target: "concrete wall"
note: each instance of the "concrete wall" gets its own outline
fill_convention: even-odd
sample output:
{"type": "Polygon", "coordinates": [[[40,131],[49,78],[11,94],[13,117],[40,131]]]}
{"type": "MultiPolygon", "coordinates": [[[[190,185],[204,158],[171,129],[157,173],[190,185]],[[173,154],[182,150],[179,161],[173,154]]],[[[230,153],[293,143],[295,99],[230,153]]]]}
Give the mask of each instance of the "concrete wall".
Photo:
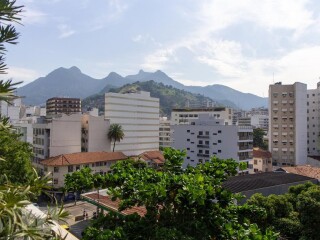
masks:
{"type": "Polygon", "coordinates": [[[107,134],[110,124],[109,120],[105,119],[104,118],[103,116],[97,117],[86,114],[82,116],[82,127],[86,129],[87,131],[87,151],[90,152],[107,151],[111,151],[111,144],[107,136],[107,134]]]}

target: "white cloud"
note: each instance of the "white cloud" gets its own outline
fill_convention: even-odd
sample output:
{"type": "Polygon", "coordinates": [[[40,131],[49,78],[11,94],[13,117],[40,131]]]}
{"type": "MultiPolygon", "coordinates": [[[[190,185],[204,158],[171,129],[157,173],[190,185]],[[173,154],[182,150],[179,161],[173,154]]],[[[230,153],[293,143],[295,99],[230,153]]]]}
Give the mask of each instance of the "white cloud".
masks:
{"type": "Polygon", "coordinates": [[[160,49],[151,54],[146,56],[143,64],[141,64],[141,67],[145,70],[151,71],[163,69],[165,68],[165,64],[174,56],[174,48],[168,48],[164,49],[160,49]]]}
{"type": "Polygon", "coordinates": [[[33,9],[26,7],[25,6],[24,11],[21,15],[22,15],[22,23],[26,25],[29,24],[34,24],[45,23],[47,19],[47,14],[38,10],[33,9]]]}
{"type": "MultiPolygon", "coordinates": [[[[189,35],[161,47],[146,56],[141,66],[150,70],[162,69],[176,61],[180,49],[188,49],[193,59],[212,68],[215,72],[219,74],[223,80],[216,79],[215,83],[225,84],[231,87],[250,92],[254,92],[260,95],[266,95],[268,89],[268,85],[273,81],[272,71],[277,78],[291,79],[288,81],[305,81],[317,72],[317,63],[320,59],[320,47],[311,47],[305,46],[299,50],[291,52],[288,50],[284,51],[285,46],[278,46],[277,51],[283,55],[279,59],[267,58],[254,58],[245,56],[243,52],[243,47],[240,42],[223,39],[219,37],[219,32],[236,24],[249,22],[266,31],[281,30],[285,29],[290,31],[290,35],[286,36],[290,39],[297,39],[301,36],[309,29],[314,28],[318,23],[313,17],[313,13],[305,8],[309,1],[305,0],[260,1],[252,0],[233,1],[235,0],[221,0],[211,1],[198,1],[198,8],[195,8],[186,16],[193,17],[197,27],[189,35]],[[304,64],[300,64],[303,60],[304,64]],[[307,75],[305,71],[309,71],[307,75]]],[[[197,79],[196,85],[202,85],[206,82],[197,79]]],[[[142,36],[135,39],[141,41],[142,36]]],[[[193,83],[188,80],[183,83],[193,83]]],[[[207,82],[208,85],[214,82],[207,82]]]]}
{"type": "Polygon", "coordinates": [[[109,13],[110,13],[108,17],[110,19],[115,19],[119,17],[127,10],[128,6],[127,4],[120,0],[109,0],[109,6],[111,9],[109,13]]]}
{"type": "Polygon", "coordinates": [[[206,1],[200,6],[200,10],[196,12],[196,16],[203,24],[202,30],[206,30],[210,32],[220,30],[225,28],[240,21],[249,21],[258,24],[262,27],[270,29],[276,29],[280,28],[289,29],[300,31],[308,27],[314,22],[312,18],[312,13],[306,9],[307,0],[285,0],[277,1],[273,0],[267,1],[245,0],[240,1],[226,0],[219,0],[215,1],[206,1]]]}
{"type": "Polygon", "coordinates": [[[8,78],[12,78],[14,82],[18,82],[23,81],[22,85],[20,86],[25,85],[39,77],[40,77],[40,74],[36,71],[32,69],[22,68],[20,67],[10,66],[7,72],[8,72],[8,78]]]}
{"type": "Polygon", "coordinates": [[[60,33],[59,36],[59,38],[65,38],[69,37],[74,34],[75,34],[75,31],[69,26],[65,24],[60,24],[59,26],[58,24],[58,29],[60,33]]]}

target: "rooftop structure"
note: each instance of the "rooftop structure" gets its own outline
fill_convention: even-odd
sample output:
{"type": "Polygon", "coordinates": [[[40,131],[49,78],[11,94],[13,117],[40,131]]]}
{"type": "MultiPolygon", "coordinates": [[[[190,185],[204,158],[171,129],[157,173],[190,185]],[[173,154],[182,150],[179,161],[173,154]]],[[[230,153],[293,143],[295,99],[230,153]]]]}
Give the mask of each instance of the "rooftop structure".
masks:
{"type": "Polygon", "coordinates": [[[221,119],[224,121],[223,125],[232,125],[232,121],[233,109],[224,107],[210,107],[208,108],[180,108],[172,109],[171,116],[171,125],[176,125],[189,124],[189,122],[198,118],[200,114],[206,114],[204,113],[210,114],[208,115],[217,119],[221,119]]]}
{"type": "Polygon", "coordinates": [[[250,197],[256,193],[260,193],[265,196],[272,194],[276,194],[277,195],[281,194],[285,194],[288,190],[290,186],[311,182],[317,184],[318,180],[314,178],[299,175],[291,173],[281,172],[265,172],[267,173],[253,174],[231,177],[223,183],[223,187],[234,193],[241,193],[245,195],[246,199],[250,197]]]}
{"type": "Polygon", "coordinates": [[[46,101],[46,112],[47,116],[60,114],[64,113],[67,114],[80,113],[81,111],[81,102],[80,98],[73,98],[57,97],[53,97],[55,98],[51,98],[46,101]]]}

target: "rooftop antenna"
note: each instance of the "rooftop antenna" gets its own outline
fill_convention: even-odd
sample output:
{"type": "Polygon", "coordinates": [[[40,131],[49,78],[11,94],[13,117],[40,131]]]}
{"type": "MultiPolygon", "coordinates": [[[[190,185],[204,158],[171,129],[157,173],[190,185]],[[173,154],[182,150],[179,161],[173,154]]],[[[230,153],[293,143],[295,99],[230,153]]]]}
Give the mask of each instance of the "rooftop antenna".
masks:
{"type": "Polygon", "coordinates": [[[273,73],[273,85],[274,83],[274,71],[273,73]]]}

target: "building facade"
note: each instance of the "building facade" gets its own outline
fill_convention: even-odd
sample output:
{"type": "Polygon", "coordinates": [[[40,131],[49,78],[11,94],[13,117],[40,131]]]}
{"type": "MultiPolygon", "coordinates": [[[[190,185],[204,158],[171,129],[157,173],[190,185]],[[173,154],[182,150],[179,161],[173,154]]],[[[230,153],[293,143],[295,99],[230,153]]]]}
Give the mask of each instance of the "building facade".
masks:
{"type": "Polygon", "coordinates": [[[232,125],[232,123],[233,109],[224,107],[212,107],[210,108],[190,108],[176,109],[172,109],[171,116],[171,125],[174,125],[189,124],[189,122],[198,118],[200,114],[210,114],[208,115],[217,119],[221,119],[224,120],[224,124],[227,125],[232,125]]]}
{"type": "Polygon", "coordinates": [[[82,152],[110,151],[111,145],[107,137],[107,133],[109,126],[109,121],[104,119],[104,117],[96,117],[88,115],[77,114],[67,115],[63,114],[62,116],[51,118],[53,119],[40,118],[37,123],[31,125],[33,133],[32,137],[34,158],[32,163],[37,167],[41,167],[39,164],[41,160],[56,156],[63,154],[68,154],[82,152]]]}
{"type": "Polygon", "coordinates": [[[167,119],[167,117],[161,117],[160,120],[159,137],[159,147],[170,147],[171,143],[171,135],[170,120],[167,119]]]}
{"type": "Polygon", "coordinates": [[[319,82],[316,89],[313,89],[307,90],[307,123],[308,135],[307,133],[308,141],[307,139],[308,147],[308,155],[315,156],[319,156],[320,154],[320,125],[319,127],[320,121],[320,82],[319,82]]]}
{"type": "Polygon", "coordinates": [[[191,121],[189,125],[184,124],[182,125],[173,125],[172,145],[174,148],[183,150],[186,149],[187,155],[183,164],[183,167],[187,167],[188,165],[193,166],[209,161],[211,156],[216,156],[222,159],[227,159],[231,158],[239,162],[244,162],[248,163],[252,158],[253,138],[253,131],[252,127],[248,126],[224,125],[224,121],[221,119],[216,119],[207,115],[200,114],[198,119],[191,121]]]}
{"type": "Polygon", "coordinates": [[[51,98],[46,101],[46,114],[47,116],[54,115],[63,114],[61,113],[67,114],[80,113],[81,111],[81,100],[78,98],[69,98],[57,97],[53,97],[55,98],[51,98]]]}
{"type": "Polygon", "coordinates": [[[253,159],[250,161],[249,166],[249,173],[255,173],[268,172],[273,170],[272,163],[272,157],[270,152],[259,148],[253,148],[253,159]]]}
{"type": "Polygon", "coordinates": [[[43,160],[41,163],[44,174],[50,173],[53,180],[53,187],[55,188],[64,187],[64,179],[66,174],[71,173],[85,167],[89,167],[92,171],[92,173],[100,174],[104,174],[110,171],[110,166],[118,161],[127,159],[127,156],[120,152],[80,152],[82,153],[63,154],[43,160]]]}
{"type": "Polygon", "coordinates": [[[273,165],[278,166],[286,166],[301,165],[305,164],[307,157],[307,88],[306,84],[297,82],[291,85],[282,85],[280,82],[269,86],[269,150],[272,154],[273,165]]]}
{"type": "Polygon", "coordinates": [[[110,124],[116,123],[122,126],[124,133],[124,138],[115,145],[115,151],[120,151],[127,155],[138,155],[145,151],[158,150],[159,146],[159,99],[151,97],[149,92],[142,92],[124,94],[116,93],[105,93],[105,118],[110,120],[110,124]]]}
{"type": "Polygon", "coordinates": [[[84,114],[82,115],[81,124],[81,151],[84,152],[110,151],[111,151],[111,145],[110,141],[107,136],[107,134],[110,124],[109,120],[105,119],[104,116],[93,116],[88,114],[84,114]]]}

